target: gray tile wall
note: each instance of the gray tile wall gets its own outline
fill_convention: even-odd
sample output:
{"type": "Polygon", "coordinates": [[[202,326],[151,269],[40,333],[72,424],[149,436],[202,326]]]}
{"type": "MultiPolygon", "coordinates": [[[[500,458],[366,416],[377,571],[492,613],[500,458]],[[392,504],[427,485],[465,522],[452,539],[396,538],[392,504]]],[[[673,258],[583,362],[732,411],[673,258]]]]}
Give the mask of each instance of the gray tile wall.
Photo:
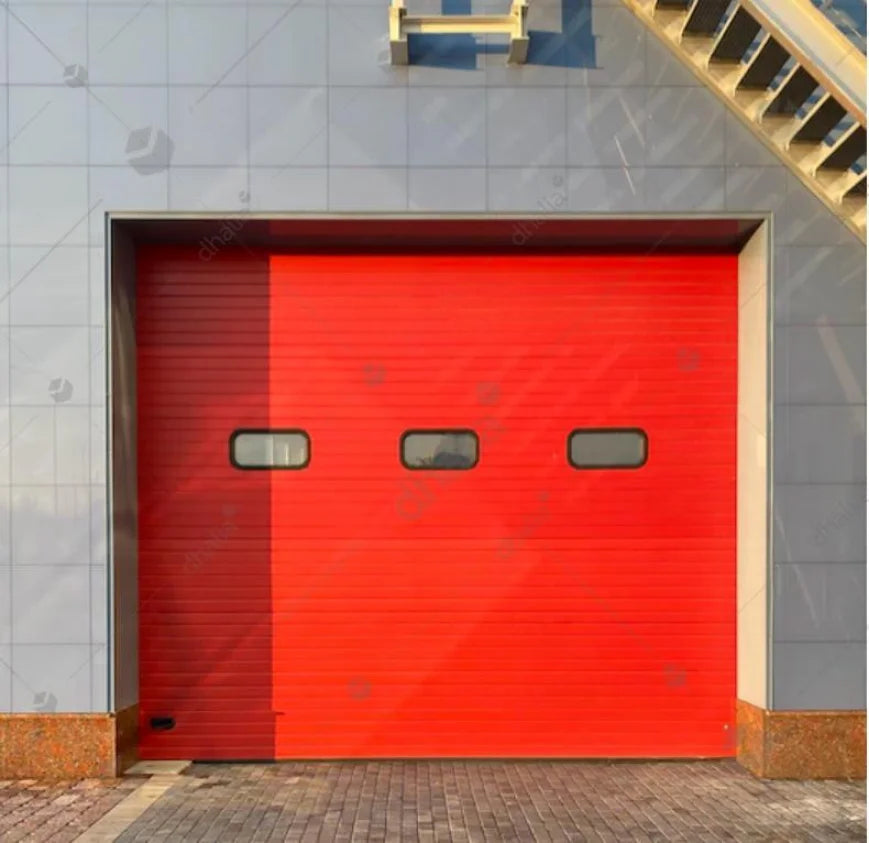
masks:
{"type": "MultiPolygon", "coordinates": [[[[102,2],[18,0],[0,12],[0,438],[0,688],[0,711],[106,709],[105,339],[103,214],[108,210],[405,211],[775,211],[774,698],[777,708],[855,708],[865,704],[865,274],[863,247],[614,0],[573,1],[568,15],[555,0],[535,0],[530,11],[531,64],[508,69],[496,44],[428,40],[417,48],[414,67],[389,67],[385,1],[167,0],[102,2]]],[[[434,0],[418,0],[418,8],[440,8],[434,0]]],[[[503,6],[474,2],[474,12],[503,6]]]]}

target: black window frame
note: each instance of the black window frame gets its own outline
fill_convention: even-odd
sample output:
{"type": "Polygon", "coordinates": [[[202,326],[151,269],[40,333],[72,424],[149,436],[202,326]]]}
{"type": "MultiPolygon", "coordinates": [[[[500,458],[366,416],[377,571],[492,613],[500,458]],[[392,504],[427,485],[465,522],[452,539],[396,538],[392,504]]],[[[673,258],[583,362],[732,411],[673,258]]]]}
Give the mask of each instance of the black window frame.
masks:
{"type": "Polygon", "coordinates": [[[647,433],[643,428],[635,427],[596,427],[592,428],[573,428],[566,437],[566,454],[568,464],[575,470],[583,471],[604,470],[618,470],[633,471],[642,468],[648,463],[649,455],[649,438],[647,433]],[[622,464],[610,464],[580,465],[573,461],[571,451],[571,440],[575,435],[586,433],[626,433],[639,434],[643,442],[643,458],[641,463],[628,465],[622,464]]]}
{"type": "Polygon", "coordinates": [[[300,428],[237,428],[231,433],[229,439],[229,461],[234,468],[244,471],[298,471],[303,470],[309,466],[312,458],[312,446],[311,437],[307,430],[300,428]],[[241,435],[248,434],[266,434],[270,435],[283,434],[300,434],[305,438],[307,446],[307,460],[301,465],[242,465],[236,461],[234,451],[235,440],[241,435]]]}
{"type": "Polygon", "coordinates": [[[480,438],[477,432],[470,428],[413,428],[405,431],[401,434],[399,441],[399,461],[402,467],[411,471],[469,471],[473,469],[479,464],[481,453],[480,438]],[[407,464],[404,457],[404,441],[412,435],[431,434],[447,435],[466,434],[473,437],[475,444],[475,459],[471,465],[461,467],[439,466],[415,466],[407,464]]]}

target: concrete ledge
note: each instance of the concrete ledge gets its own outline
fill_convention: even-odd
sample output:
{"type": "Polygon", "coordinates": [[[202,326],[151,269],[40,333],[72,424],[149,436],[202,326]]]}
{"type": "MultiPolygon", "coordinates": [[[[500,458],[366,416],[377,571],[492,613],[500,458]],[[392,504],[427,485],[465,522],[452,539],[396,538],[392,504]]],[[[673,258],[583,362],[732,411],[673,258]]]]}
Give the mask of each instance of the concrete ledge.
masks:
{"type": "Polygon", "coordinates": [[[54,713],[0,714],[0,779],[44,779],[113,778],[136,761],[137,721],[137,706],[116,713],[54,713]]]}
{"type": "Polygon", "coordinates": [[[746,768],[759,777],[777,779],[866,779],[866,711],[769,711],[742,701],[737,701],[737,760],[746,768]]]}

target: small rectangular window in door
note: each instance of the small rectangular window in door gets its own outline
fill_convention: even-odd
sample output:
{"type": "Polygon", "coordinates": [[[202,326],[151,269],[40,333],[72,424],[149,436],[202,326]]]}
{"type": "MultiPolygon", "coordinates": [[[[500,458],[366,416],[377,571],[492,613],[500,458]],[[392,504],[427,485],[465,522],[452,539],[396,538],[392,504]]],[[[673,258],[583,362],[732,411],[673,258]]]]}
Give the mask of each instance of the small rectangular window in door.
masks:
{"type": "Polygon", "coordinates": [[[612,428],[608,429],[576,429],[568,436],[568,460],[575,469],[635,469],[644,465],[648,457],[648,438],[644,430],[633,428],[627,429],[612,428]]]}
{"type": "Polygon", "coordinates": [[[479,442],[476,432],[469,430],[454,429],[456,430],[414,430],[405,432],[401,437],[400,448],[400,459],[405,468],[417,470],[465,470],[475,467],[479,458],[479,442]]]}
{"type": "Polygon", "coordinates": [[[230,438],[230,460],[233,466],[242,469],[300,469],[306,467],[310,460],[310,439],[307,433],[301,430],[236,430],[230,438]]]}

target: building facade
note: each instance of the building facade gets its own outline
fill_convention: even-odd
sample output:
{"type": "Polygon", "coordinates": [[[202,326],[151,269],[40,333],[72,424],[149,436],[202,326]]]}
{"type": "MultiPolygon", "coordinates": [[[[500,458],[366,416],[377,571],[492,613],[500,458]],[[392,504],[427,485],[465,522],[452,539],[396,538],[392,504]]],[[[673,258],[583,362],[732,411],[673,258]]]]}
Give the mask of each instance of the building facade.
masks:
{"type": "MultiPolygon", "coordinates": [[[[358,755],[734,755],[756,773],[773,776],[860,775],[865,755],[866,246],[618,0],[535,0],[528,13],[531,44],[526,65],[509,67],[496,41],[419,36],[406,67],[390,65],[386,8],[378,2],[36,2],[12,4],[0,20],[0,273],[0,364],[5,392],[0,439],[0,776],[112,774],[138,756],[343,757],[358,755]],[[427,276],[464,308],[479,309],[481,339],[447,380],[482,409],[466,422],[441,407],[440,378],[400,399],[427,412],[403,431],[474,428],[481,470],[495,430],[479,423],[487,406],[510,434],[510,389],[549,381],[520,361],[542,324],[557,334],[565,307],[580,315],[581,337],[557,341],[550,363],[585,353],[582,377],[603,388],[609,371],[593,369],[635,329],[609,316],[662,325],[683,338],[665,353],[651,334],[630,354],[638,374],[616,406],[602,390],[600,425],[585,404],[582,424],[565,418],[559,449],[575,428],[633,428],[622,409],[651,382],[674,402],[658,417],[679,418],[695,433],[683,459],[706,459],[716,477],[680,470],[678,446],[648,434],[648,466],[671,454],[662,487],[619,487],[596,517],[610,532],[580,533],[561,499],[593,511],[601,501],[551,484],[515,518],[485,516],[487,547],[515,580],[513,601],[486,593],[488,619],[507,606],[498,627],[470,619],[484,634],[445,675],[432,666],[403,687],[376,658],[407,631],[378,624],[385,611],[450,611],[450,582],[413,581],[405,589],[358,592],[373,610],[318,626],[315,620],[356,586],[341,571],[321,581],[347,547],[331,538],[404,547],[403,565],[449,568],[430,541],[463,541],[469,568],[477,535],[461,513],[521,479],[506,469],[487,486],[459,491],[464,473],[440,473],[433,498],[463,503],[440,514],[455,528],[439,534],[399,485],[394,532],[370,537],[358,507],[378,493],[335,469],[334,484],[304,491],[343,502],[308,512],[284,474],[241,470],[276,458],[277,439],[219,458],[244,478],[238,498],[220,497],[191,455],[207,426],[166,425],[206,404],[225,425],[220,441],[250,429],[307,430],[310,467],[329,464],[314,423],[293,423],[280,392],[321,396],[303,414],[366,424],[381,399],[323,397],[340,365],[303,381],[280,381],[281,343],[304,342],[312,372],[341,356],[329,337],[371,343],[369,357],[350,354],[360,383],[372,389],[425,376],[411,336],[386,349],[389,321],[422,319],[420,344],[435,330],[412,305],[427,276]],[[514,638],[530,600],[543,638],[580,605],[602,658],[591,665],[581,643],[550,659],[540,694],[561,721],[563,734],[513,740],[536,695],[522,695],[542,657],[514,638]],[[551,545],[628,537],[662,491],[672,495],[634,545],[622,542],[606,579],[524,581],[551,545]],[[622,695],[633,659],[647,670],[607,741],[588,743],[604,721],[578,703],[602,685],[575,679],[592,669],[622,695]],[[394,740],[445,722],[461,697],[504,727],[497,742],[474,741],[471,729],[426,741],[394,740]],[[294,674],[296,637],[273,615],[267,637],[244,637],[281,599],[311,607],[305,670],[294,674]],[[204,349],[235,348],[241,319],[246,337],[272,337],[254,369],[207,363],[204,349]],[[177,742],[185,700],[187,718],[223,705],[213,688],[246,686],[194,742],[177,742]],[[184,487],[185,507],[153,518],[140,507],[184,487]],[[260,425],[229,417],[251,394],[265,396],[260,425]],[[534,603],[546,589],[572,593],[573,605],[534,603]],[[356,277],[383,308],[368,308],[347,284],[356,277]],[[553,270],[596,299],[549,286],[553,270]],[[301,291],[302,311],[280,298],[284,281],[301,291]],[[464,271],[488,296],[472,297],[455,279],[464,271]],[[316,719],[318,734],[347,734],[342,740],[305,742],[316,719]],[[691,648],[679,642],[674,616],[691,629],[691,648]],[[261,688],[243,666],[263,657],[261,688]],[[281,528],[280,512],[295,512],[297,533],[281,528]],[[535,285],[551,293],[551,311],[536,303],[535,285]],[[255,577],[261,538],[272,547],[255,577]],[[708,723],[729,707],[714,740],[708,723]],[[341,647],[316,650],[334,630],[341,647]],[[501,362],[487,370],[472,362],[487,355],[501,362]],[[677,743],[680,722],[697,740],[677,743]],[[298,264],[309,250],[327,263],[298,264]],[[481,691],[507,682],[516,694],[481,691]],[[345,293],[325,295],[319,277],[345,293]],[[591,716],[584,732],[570,712],[591,716]],[[266,534],[256,512],[272,512],[266,534]],[[236,625],[231,647],[219,636],[236,625]]],[[[541,418],[565,414],[554,386],[539,390],[541,418]]],[[[416,666],[438,651],[433,633],[405,656],[416,666]]],[[[502,11],[498,3],[473,4],[473,12],[502,11]]],[[[474,593],[465,570],[455,587],[474,593]]],[[[471,334],[459,315],[456,338],[471,334]]]]}

